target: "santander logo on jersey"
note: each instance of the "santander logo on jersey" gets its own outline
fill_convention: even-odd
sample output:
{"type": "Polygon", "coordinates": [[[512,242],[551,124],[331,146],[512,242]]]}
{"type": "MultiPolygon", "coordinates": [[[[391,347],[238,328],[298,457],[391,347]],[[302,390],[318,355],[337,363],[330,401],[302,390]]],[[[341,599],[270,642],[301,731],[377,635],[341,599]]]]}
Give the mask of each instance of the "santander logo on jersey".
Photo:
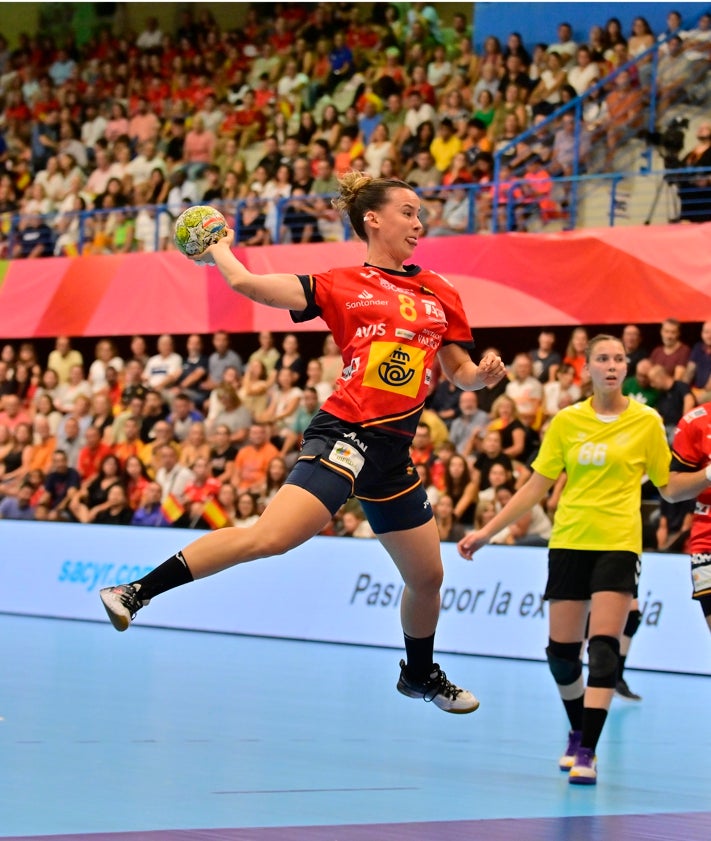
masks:
{"type": "Polygon", "coordinates": [[[354,301],[348,301],[345,303],[346,309],[354,309],[371,306],[386,306],[389,301],[375,298],[375,296],[364,288],[357,296],[358,300],[354,301]]]}

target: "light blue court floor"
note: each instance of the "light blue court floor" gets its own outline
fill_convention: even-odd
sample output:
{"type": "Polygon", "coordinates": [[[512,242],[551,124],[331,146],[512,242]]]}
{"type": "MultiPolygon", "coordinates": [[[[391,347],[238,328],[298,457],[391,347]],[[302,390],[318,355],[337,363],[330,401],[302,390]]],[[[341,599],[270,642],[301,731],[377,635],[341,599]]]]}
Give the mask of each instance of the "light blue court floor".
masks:
{"type": "Polygon", "coordinates": [[[514,839],[518,841],[711,840],[711,679],[630,670],[629,683],[645,697],[639,706],[615,701],[599,749],[599,784],[594,788],[570,786],[556,764],[567,734],[562,708],[546,664],[464,656],[443,655],[441,664],[455,682],[473,689],[482,701],[473,715],[454,716],[395,692],[400,651],[132,627],[120,635],[107,624],[0,616],[0,838],[81,839],[85,841],[401,841],[514,839]]]}

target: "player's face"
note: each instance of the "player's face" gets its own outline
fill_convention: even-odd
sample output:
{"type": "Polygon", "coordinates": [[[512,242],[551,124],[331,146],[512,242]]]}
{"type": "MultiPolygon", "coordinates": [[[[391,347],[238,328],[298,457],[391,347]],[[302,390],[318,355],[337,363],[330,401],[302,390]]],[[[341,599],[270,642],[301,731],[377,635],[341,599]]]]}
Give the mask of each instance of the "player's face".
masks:
{"type": "Polygon", "coordinates": [[[614,391],[620,388],[626,375],[627,368],[625,351],[620,341],[601,341],[596,344],[591,352],[590,359],[587,365],[594,389],[606,392],[614,391]]]}
{"type": "Polygon", "coordinates": [[[382,221],[381,230],[395,249],[401,250],[407,255],[411,254],[416,246],[423,229],[422,223],[419,217],[421,207],[419,198],[416,193],[405,188],[399,188],[391,191],[389,201],[377,212],[382,221]]]}

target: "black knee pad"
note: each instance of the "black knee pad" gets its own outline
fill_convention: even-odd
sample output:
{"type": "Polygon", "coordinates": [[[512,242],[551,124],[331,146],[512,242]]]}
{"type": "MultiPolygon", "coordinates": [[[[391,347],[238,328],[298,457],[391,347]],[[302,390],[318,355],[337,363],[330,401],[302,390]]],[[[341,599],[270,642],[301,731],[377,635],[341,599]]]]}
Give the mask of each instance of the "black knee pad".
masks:
{"type": "Polygon", "coordinates": [[[550,671],[556,682],[559,686],[566,686],[574,683],[580,676],[582,672],[582,663],[580,656],[582,642],[570,643],[560,643],[549,638],[549,644],[546,649],[546,653],[550,671]]]}
{"type": "Polygon", "coordinates": [[[626,637],[632,638],[640,626],[641,620],[641,612],[638,610],[630,610],[623,633],[626,637]]]}
{"type": "Polygon", "coordinates": [[[618,639],[603,635],[596,635],[590,639],[588,647],[588,686],[600,688],[615,688],[618,679],[619,657],[620,644],[618,639]]]}

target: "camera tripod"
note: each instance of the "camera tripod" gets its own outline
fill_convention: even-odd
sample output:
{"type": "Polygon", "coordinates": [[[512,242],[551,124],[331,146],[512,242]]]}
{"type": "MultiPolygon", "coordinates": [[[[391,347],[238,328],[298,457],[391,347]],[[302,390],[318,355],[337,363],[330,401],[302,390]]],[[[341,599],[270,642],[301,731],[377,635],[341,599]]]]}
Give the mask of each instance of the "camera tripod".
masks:
{"type": "Polygon", "coordinates": [[[680,213],[678,195],[676,189],[672,192],[673,183],[669,182],[666,175],[662,175],[658,180],[652,201],[643,224],[647,226],[651,224],[665,185],[669,187],[670,192],[667,193],[667,221],[671,223],[679,220],[680,213]]]}

